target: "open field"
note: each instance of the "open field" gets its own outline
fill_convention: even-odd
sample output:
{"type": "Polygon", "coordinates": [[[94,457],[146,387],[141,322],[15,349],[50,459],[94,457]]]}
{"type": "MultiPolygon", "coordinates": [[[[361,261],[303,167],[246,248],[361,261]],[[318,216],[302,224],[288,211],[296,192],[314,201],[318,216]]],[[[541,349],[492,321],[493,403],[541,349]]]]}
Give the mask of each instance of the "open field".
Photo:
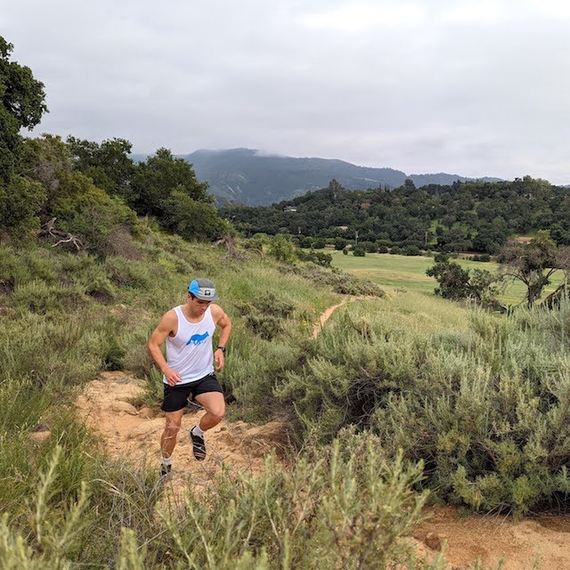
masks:
{"type": "MultiPolygon", "coordinates": [[[[434,262],[433,258],[427,257],[394,255],[386,254],[371,254],[367,253],[365,257],[356,257],[352,255],[343,255],[341,251],[326,251],[333,256],[332,265],[360,277],[366,278],[384,287],[398,288],[432,294],[437,284],[434,278],[426,276],[425,272],[434,262]]],[[[518,282],[508,284],[498,299],[507,304],[516,305],[524,300],[525,288],[523,284],[518,282]]],[[[466,269],[473,269],[477,268],[495,272],[498,268],[498,264],[494,262],[485,263],[461,259],[456,259],[466,269]]],[[[543,299],[558,286],[561,281],[561,276],[559,272],[554,274],[551,284],[544,290],[543,299]]]]}

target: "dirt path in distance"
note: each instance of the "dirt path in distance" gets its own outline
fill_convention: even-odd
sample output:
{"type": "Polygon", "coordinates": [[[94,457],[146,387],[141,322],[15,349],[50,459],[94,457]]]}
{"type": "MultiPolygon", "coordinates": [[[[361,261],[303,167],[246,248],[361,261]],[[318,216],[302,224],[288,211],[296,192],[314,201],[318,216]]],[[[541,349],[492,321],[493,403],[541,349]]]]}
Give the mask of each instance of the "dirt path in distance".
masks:
{"type": "Polygon", "coordinates": [[[317,338],[322,329],[325,324],[335,311],[344,305],[348,303],[360,300],[373,299],[377,299],[377,297],[357,296],[351,296],[344,300],[340,303],[330,307],[325,310],[319,317],[318,321],[314,324],[313,329],[312,338],[315,339],[317,338]]]}

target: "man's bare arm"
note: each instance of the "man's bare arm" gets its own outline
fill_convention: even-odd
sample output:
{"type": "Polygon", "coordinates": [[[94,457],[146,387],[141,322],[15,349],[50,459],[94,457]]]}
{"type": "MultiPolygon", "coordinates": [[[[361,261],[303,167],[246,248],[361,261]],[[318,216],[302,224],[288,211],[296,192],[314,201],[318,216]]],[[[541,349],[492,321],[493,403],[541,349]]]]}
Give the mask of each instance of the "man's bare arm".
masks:
{"type": "MultiPolygon", "coordinates": [[[[230,319],[218,305],[212,305],[212,314],[214,322],[220,329],[219,342],[219,346],[225,347],[230,337],[232,326],[230,319]]],[[[221,350],[217,349],[214,354],[217,371],[223,369],[225,362],[225,353],[221,350]]]]}
{"type": "Polygon", "coordinates": [[[169,367],[162,353],[161,348],[169,335],[176,329],[177,323],[176,313],[172,310],[166,313],[162,318],[159,324],[152,334],[147,345],[148,351],[156,365],[161,370],[170,386],[174,386],[182,380],[178,372],[169,367]]]}

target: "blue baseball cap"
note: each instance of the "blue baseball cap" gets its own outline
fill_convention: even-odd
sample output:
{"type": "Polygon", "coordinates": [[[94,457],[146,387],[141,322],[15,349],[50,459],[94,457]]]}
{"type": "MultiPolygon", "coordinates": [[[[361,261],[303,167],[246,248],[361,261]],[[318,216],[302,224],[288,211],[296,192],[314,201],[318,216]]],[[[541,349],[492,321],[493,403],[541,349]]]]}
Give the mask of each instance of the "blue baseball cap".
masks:
{"type": "Polygon", "coordinates": [[[188,292],[193,294],[197,298],[201,300],[208,301],[214,301],[218,300],[214,283],[210,280],[205,278],[200,278],[192,281],[189,286],[188,292]]]}

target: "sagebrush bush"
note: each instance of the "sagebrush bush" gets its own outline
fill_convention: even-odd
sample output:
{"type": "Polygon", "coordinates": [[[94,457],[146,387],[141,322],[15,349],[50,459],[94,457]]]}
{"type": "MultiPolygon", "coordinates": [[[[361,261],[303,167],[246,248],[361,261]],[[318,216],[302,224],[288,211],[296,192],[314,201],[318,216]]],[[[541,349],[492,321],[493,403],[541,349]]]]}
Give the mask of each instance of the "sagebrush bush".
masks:
{"type": "Polygon", "coordinates": [[[204,490],[196,492],[190,485],[182,508],[169,509],[167,501],[158,506],[161,488],[143,473],[115,465],[103,468],[86,439],[81,440],[90,453],[86,454],[68,445],[53,444],[45,447],[42,462],[37,467],[31,488],[26,489],[30,500],[18,502],[20,516],[0,519],[0,558],[5,568],[65,568],[77,566],[129,568],[139,570],[146,568],[275,569],[365,568],[439,569],[445,566],[440,556],[430,561],[417,559],[411,542],[407,540],[421,517],[421,509],[428,495],[412,491],[421,477],[421,465],[408,465],[399,458],[394,462],[386,461],[375,437],[344,432],[331,447],[324,449],[313,447],[288,470],[277,469],[273,457],[268,457],[264,472],[258,476],[246,475],[236,478],[225,473],[204,490]],[[74,491],[61,494],[62,487],[74,491]]]}
{"type": "Polygon", "coordinates": [[[314,281],[322,285],[331,286],[335,292],[342,294],[353,295],[362,295],[382,297],[385,294],[381,287],[369,280],[365,279],[361,279],[335,268],[326,268],[311,264],[301,265],[303,266],[286,267],[282,270],[297,274],[314,281]]]}
{"type": "MultiPolygon", "coordinates": [[[[440,332],[430,321],[415,317],[415,327],[404,326],[384,311],[365,311],[360,304],[343,309],[323,331],[316,343],[317,351],[309,355],[303,368],[289,371],[275,393],[285,401],[293,401],[305,425],[317,430],[323,439],[332,438],[346,423],[371,429],[381,436],[383,446],[393,457],[401,447],[408,459],[425,461],[428,485],[444,499],[461,502],[480,510],[509,510],[522,513],[565,495],[569,484],[565,474],[570,462],[570,358],[568,354],[568,307],[558,311],[522,310],[507,317],[472,310],[465,328],[440,332]]],[[[423,311],[430,310],[426,300],[423,311]]]]}
{"type": "Polygon", "coordinates": [[[421,476],[421,466],[407,466],[398,458],[394,463],[386,462],[378,448],[378,441],[370,435],[357,436],[345,432],[331,447],[324,450],[313,449],[307,458],[298,460],[291,470],[284,471],[276,469],[272,459],[267,460],[265,472],[259,477],[242,477],[236,480],[221,476],[216,485],[199,494],[190,492],[186,497],[184,518],[166,516],[169,535],[161,537],[158,550],[170,552],[169,566],[177,559],[184,560],[189,568],[239,568],[247,560],[251,567],[316,569],[325,567],[340,568],[434,568],[442,567],[442,560],[437,560],[431,565],[415,558],[413,550],[402,538],[410,534],[418,520],[427,495],[411,491],[421,476]]]}

